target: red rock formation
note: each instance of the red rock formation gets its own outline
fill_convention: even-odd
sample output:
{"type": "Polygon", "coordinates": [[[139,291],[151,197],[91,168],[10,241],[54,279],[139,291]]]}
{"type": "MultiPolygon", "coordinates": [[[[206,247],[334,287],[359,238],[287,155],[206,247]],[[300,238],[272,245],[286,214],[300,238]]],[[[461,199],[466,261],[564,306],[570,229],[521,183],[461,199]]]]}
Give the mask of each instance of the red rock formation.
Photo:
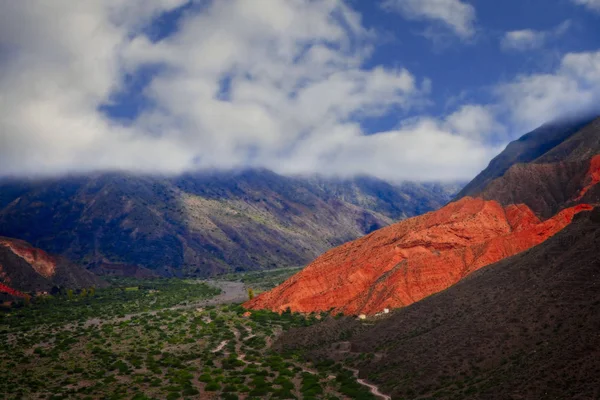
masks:
{"type": "Polygon", "coordinates": [[[12,296],[24,298],[28,297],[29,296],[1,283],[0,284],[0,292],[5,293],[6,293],[12,296]]]}
{"type": "Polygon", "coordinates": [[[262,294],[244,305],[252,310],[264,308],[279,311],[290,308],[294,311],[305,312],[334,310],[350,314],[366,313],[371,314],[379,312],[386,308],[394,308],[408,305],[447,288],[480,268],[521,252],[541,243],[561,230],[570,223],[576,213],[592,208],[584,204],[564,210],[552,218],[542,222],[526,205],[511,205],[505,208],[495,201],[488,201],[466,197],[437,211],[400,222],[327,252],[302,271],[272,291],[262,294]]]}
{"type": "Polygon", "coordinates": [[[600,183],[600,155],[596,155],[598,156],[593,157],[591,161],[589,170],[587,175],[588,177],[589,183],[582,189],[580,194],[576,201],[581,200],[590,189],[597,184],[600,183]]]}
{"type": "MultiPolygon", "coordinates": [[[[34,247],[25,241],[0,236],[0,281],[4,288],[15,289],[21,292],[42,292],[49,291],[57,286],[74,289],[93,287],[105,287],[107,284],[89,271],[72,263],[67,259],[50,255],[44,251],[34,247]]],[[[6,290],[7,294],[11,292],[6,290]]]]}
{"type": "Polygon", "coordinates": [[[57,260],[42,250],[33,247],[26,242],[12,239],[0,238],[0,246],[8,247],[14,254],[22,258],[35,269],[37,273],[47,278],[51,277],[56,273],[57,260]]]}

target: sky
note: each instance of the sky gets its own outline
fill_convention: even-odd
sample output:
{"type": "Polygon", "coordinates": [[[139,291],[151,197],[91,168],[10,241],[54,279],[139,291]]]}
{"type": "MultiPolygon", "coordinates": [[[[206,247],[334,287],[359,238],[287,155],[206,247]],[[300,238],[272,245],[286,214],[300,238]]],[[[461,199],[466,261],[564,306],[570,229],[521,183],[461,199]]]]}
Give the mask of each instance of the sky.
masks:
{"type": "Polygon", "coordinates": [[[600,109],[600,0],[197,0],[18,0],[0,0],[0,176],[51,176],[98,171],[128,171],[138,173],[171,174],[210,169],[266,168],[282,174],[318,174],[345,177],[368,174],[391,181],[469,181],[509,142],[551,120],[600,109]]]}

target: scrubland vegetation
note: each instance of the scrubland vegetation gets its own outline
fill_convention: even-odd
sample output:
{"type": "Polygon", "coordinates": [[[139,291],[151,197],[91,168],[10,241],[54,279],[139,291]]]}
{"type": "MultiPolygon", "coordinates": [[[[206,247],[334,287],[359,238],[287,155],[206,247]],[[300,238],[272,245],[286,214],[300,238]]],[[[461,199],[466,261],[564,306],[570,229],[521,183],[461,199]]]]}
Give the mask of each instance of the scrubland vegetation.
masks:
{"type": "Polygon", "coordinates": [[[0,313],[0,355],[4,361],[0,367],[0,393],[8,399],[64,399],[69,398],[92,399],[189,399],[198,398],[221,399],[373,399],[367,388],[357,383],[351,371],[331,362],[314,365],[306,362],[299,352],[278,353],[271,351],[271,344],[280,333],[293,327],[309,326],[318,323],[325,315],[278,314],[266,311],[248,313],[239,305],[202,306],[203,301],[218,294],[220,290],[203,283],[174,280],[129,281],[116,280],[111,288],[82,293],[64,294],[45,299],[35,299],[30,305],[0,313]]]}

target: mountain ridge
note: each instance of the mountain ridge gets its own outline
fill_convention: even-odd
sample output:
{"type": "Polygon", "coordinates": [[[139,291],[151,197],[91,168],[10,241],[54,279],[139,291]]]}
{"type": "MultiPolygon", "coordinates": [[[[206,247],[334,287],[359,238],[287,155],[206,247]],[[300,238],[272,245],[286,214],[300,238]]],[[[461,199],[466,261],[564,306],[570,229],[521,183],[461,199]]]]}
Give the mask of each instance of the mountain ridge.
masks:
{"type": "Polygon", "coordinates": [[[62,255],[100,274],[208,276],[233,270],[252,270],[283,266],[303,265],[330,248],[392,223],[397,220],[438,208],[450,200],[457,190],[456,185],[394,184],[372,178],[343,179],[286,177],[264,170],[249,170],[226,173],[220,172],[189,174],[169,178],[112,173],[44,180],[7,180],[0,184],[0,235],[23,239],[54,254],[62,255]]]}
{"type": "Polygon", "coordinates": [[[539,158],[552,152],[556,147],[564,143],[583,128],[595,122],[599,124],[600,118],[589,118],[570,120],[552,122],[541,126],[533,131],[524,135],[518,139],[510,143],[500,154],[490,161],[489,165],[460,191],[457,195],[454,200],[467,196],[474,197],[484,190],[487,185],[493,180],[502,176],[515,164],[523,164],[534,163],[542,160],[539,158]]]}

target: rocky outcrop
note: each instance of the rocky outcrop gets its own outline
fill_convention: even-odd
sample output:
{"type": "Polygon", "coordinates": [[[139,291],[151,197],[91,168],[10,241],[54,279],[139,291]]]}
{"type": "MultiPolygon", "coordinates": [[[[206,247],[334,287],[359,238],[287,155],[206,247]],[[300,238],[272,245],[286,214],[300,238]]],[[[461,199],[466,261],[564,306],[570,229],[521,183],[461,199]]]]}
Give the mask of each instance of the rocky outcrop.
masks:
{"type": "Polygon", "coordinates": [[[61,287],[73,289],[88,287],[104,287],[106,283],[90,272],[69,262],[68,260],[50,255],[24,241],[8,238],[0,237],[0,292],[17,297],[26,297],[24,293],[49,291],[54,287],[61,287]]]}
{"type": "Polygon", "coordinates": [[[587,175],[587,183],[581,191],[579,195],[575,200],[578,201],[582,200],[590,191],[593,187],[600,183],[600,156],[596,156],[592,158],[587,175]]]}
{"type": "Polygon", "coordinates": [[[40,275],[47,278],[51,278],[56,273],[57,259],[47,254],[47,253],[40,249],[35,248],[26,242],[12,239],[0,238],[0,246],[5,246],[16,255],[20,257],[24,260],[40,275]]]}
{"type": "Polygon", "coordinates": [[[0,284],[0,293],[3,293],[13,297],[18,297],[23,298],[27,297],[27,295],[8,286],[1,283],[0,284]]]}
{"type": "Polygon", "coordinates": [[[347,314],[374,314],[386,308],[396,308],[406,306],[451,286],[478,269],[521,252],[541,243],[567,226],[578,212],[593,208],[586,205],[580,205],[564,210],[552,218],[542,221],[525,205],[511,205],[503,208],[498,202],[467,197],[434,212],[404,221],[382,229],[358,240],[329,251],[282,285],[245,304],[249,308],[266,308],[281,312],[289,307],[293,311],[305,312],[333,310],[347,314]]]}

